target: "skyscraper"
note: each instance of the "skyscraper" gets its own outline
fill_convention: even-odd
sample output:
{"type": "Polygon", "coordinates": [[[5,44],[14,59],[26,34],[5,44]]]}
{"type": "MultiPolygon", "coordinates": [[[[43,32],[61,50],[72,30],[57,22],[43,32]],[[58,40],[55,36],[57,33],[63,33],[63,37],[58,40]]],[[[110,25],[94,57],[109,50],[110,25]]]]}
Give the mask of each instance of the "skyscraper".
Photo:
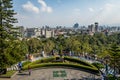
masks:
{"type": "Polygon", "coordinates": [[[75,24],[74,24],[73,28],[78,28],[79,26],[79,24],[77,23],[75,24]]]}
{"type": "Polygon", "coordinates": [[[88,26],[89,31],[93,33],[95,32],[95,26],[96,25],[92,24],[88,26]]]}
{"type": "Polygon", "coordinates": [[[95,22],[95,32],[98,32],[99,30],[98,22],[95,22]]]}

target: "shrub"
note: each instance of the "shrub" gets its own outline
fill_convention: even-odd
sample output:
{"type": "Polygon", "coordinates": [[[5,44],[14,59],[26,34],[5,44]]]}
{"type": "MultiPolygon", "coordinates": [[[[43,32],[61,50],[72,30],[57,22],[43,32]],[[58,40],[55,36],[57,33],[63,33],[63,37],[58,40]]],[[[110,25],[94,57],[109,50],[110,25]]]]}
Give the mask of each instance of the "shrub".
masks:
{"type": "Polygon", "coordinates": [[[110,74],[111,75],[107,75],[107,79],[110,80],[120,80],[120,77],[116,77],[110,74]]]}
{"type": "Polygon", "coordinates": [[[22,66],[24,67],[25,66],[29,64],[30,63],[32,62],[28,61],[25,61],[27,62],[23,62],[22,66]]]}
{"type": "MultiPolygon", "coordinates": [[[[40,64],[30,65],[31,68],[36,68],[45,67],[49,67],[58,66],[71,67],[81,69],[83,69],[91,72],[98,73],[100,72],[95,68],[91,67],[78,64],[72,64],[68,63],[70,64],[62,63],[44,63],[40,64]]],[[[27,68],[27,66],[22,69],[26,70],[27,68]]]]}
{"type": "Polygon", "coordinates": [[[82,69],[96,73],[98,73],[99,72],[97,68],[94,66],[88,63],[78,59],[70,57],[64,57],[64,60],[71,61],[68,63],[63,63],[61,62],[55,63],[52,61],[56,60],[56,57],[48,57],[50,58],[46,58],[35,61],[30,63],[31,62],[25,62],[24,65],[23,70],[24,70],[28,69],[28,65],[32,68],[37,68],[44,67],[48,67],[59,66],[70,67],[75,68],[82,69]],[[73,64],[73,63],[77,63],[78,64],[73,64]],[[51,62],[53,63],[50,63],[51,62]]]}
{"type": "Polygon", "coordinates": [[[76,58],[68,57],[64,57],[64,60],[66,60],[77,63],[83,65],[87,66],[94,67],[94,66],[86,62],[76,58]]]}
{"type": "Polygon", "coordinates": [[[29,65],[33,65],[43,63],[53,62],[51,61],[55,60],[55,57],[48,57],[50,58],[45,58],[38,60],[37,60],[33,62],[27,61],[23,63],[23,68],[28,66],[29,65]]]}
{"type": "Polygon", "coordinates": [[[104,68],[104,65],[100,63],[96,62],[92,63],[92,64],[99,69],[104,68]]]}
{"type": "Polygon", "coordinates": [[[52,57],[48,58],[42,59],[42,63],[46,63],[54,61],[56,58],[57,57],[52,57]]]}

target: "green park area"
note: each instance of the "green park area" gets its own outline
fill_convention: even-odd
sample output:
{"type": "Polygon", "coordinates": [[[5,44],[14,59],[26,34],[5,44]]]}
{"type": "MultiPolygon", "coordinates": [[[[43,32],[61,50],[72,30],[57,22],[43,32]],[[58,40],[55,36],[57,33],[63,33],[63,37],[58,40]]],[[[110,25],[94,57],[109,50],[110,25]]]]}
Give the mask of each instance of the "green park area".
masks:
{"type": "MultiPolygon", "coordinates": [[[[55,78],[59,78],[64,79],[68,78],[68,71],[67,71],[63,68],[77,69],[78,71],[82,71],[81,70],[85,72],[87,72],[91,74],[94,74],[100,76],[100,75],[99,71],[97,67],[102,65],[98,64],[91,64],[80,59],[67,56],[63,56],[65,57],[50,57],[41,59],[31,62],[32,61],[27,61],[23,63],[22,72],[22,73],[18,73],[17,75],[19,74],[23,74],[25,71],[25,73],[28,72],[28,65],[33,71],[34,73],[34,70],[39,70],[40,72],[40,69],[46,69],[46,72],[48,67],[48,69],[53,68],[60,68],[62,69],[58,69],[56,70],[57,69],[52,69],[52,73],[47,72],[47,74],[52,74],[52,77],[55,78]]],[[[16,71],[8,71],[7,74],[1,75],[1,77],[10,77],[14,75],[16,71]]],[[[109,76],[109,78],[110,80],[114,80],[112,76],[109,76]]]]}
{"type": "MultiPolygon", "coordinates": [[[[47,38],[44,36],[29,37],[25,37],[26,33],[23,30],[24,37],[22,37],[22,35],[19,31],[23,32],[21,31],[19,27],[14,27],[14,23],[18,22],[16,18],[15,17],[16,13],[13,7],[13,0],[0,0],[0,77],[10,77],[17,71],[11,70],[6,70],[19,62],[25,61],[22,65],[22,71],[26,71],[28,70],[28,66],[32,69],[48,68],[57,67],[62,67],[73,68],[100,75],[99,70],[100,72],[100,68],[106,67],[106,72],[103,73],[107,74],[107,67],[111,68],[113,72],[112,76],[116,77],[116,74],[120,74],[120,33],[118,32],[113,32],[110,34],[104,33],[105,30],[101,32],[96,32],[92,35],[88,34],[90,32],[89,31],[84,33],[84,29],[83,31],[79,30],[65,30],[64,28],[59,31],[59,27],[57,31],[57,27],[54,32],[59,33],[66,33],[64,34],[56,35],[53,37],[47,38]],[[90,60],[94,60],[99,62],[102,64],[95,63],[91,64],[82,60],[83,59],[72,58],[75,57],[83,57],[90,60]],[[33,55],[35,59],[36,58],[41,57],[43,58],[38,60],[33,61],[29,61],[27,55],[33,55]],[[44,50],[44,56],[42,53],[44,50]],[[3,75],[4,72],[8,72],[4,74],[3,75]]],[[[57,70],[53,71],[53,76],[56,77],[64,77],[68,75],[66,71],[62,70],[57,70]]],[[[51,32],[45,30],[41,32],[51,32]]],[[[31,5],[30,1],[27,2],[31,5]]],[[[29,20],[22,20],[25,21],[31,21],[29,20]]],[[[19,1],[20,0],[16,0],[15,2],[19,1]]],[[[40,0],[43,1],[45,0],[40,0]]]]}
{"type": "Polygon", "coordinates": [[[5,74],[0,75],[0,78],[10,78],[17,72],[15,71],[7,71],[7,73],[5,74]]]}
{"type": "MultiPolygon", "coordinates": [[[[53,69],[52,73],[48,73],[48,74],[52,74],[53,76],[53,78],[66,78],[68,74],[64,68],[77,69],[78,71],[80,70],[91,73],[96,75],[100,75],[98,69],[93,65],[84,61],[79,59],[66,56],[62,57],[50,57],[37,60],[32,62],[30,61],[23,62],[23,65],[21,73],[16,73],[18,74],[16,75],[21,74],[28,72],[28,67],[29,65],[30,69],[35,70],[45,69],[49,68],[47,69],[54,68],[62,68],[64,69],[56,70],[53,69]]],[[[17,72],[13,70],[14,71],[8,71],[7,73],[0,76],[2,79],[2,77],[6,78],[10,78],[17,72]]]]}
{"type": "MultiPolygon", "coordinates": [[[[54,57],[43,58],[35,61],[30,62],[32,61],[27,61],[23,62],[23,64],[22,68],[21,73],[17,73],[17,74],[21,74],[25,72],[28,72],[28,65],[30,69],[34,70],[38,69],[42,69],[47,68],[45,69],[49,68],[47,69],[52,68],[63,68],[63,71],[62,69],[58,70],[53,70],[52,72],[53,77],[56,78],[66,78],[68,73],[66,71],[64,68],[68,68],[73,69],[82,70],[86,72],[89,72],[96,75],[100,75],[98,69],[93,65],[89,63],[79,59],[71,57],[66,56],[62,57],[58,56],[60,57],[56,57],[52,56],[54,57]]],[[[16,72],[17,71],[11,70],[13,71],[8,71],[7,73],[0,76],[1,78],[3,77],[5,78],[9,78],[13,76],[16,72]]],[[[51,74],[51,73],[47,73],[50,74],[51,74]]]]}

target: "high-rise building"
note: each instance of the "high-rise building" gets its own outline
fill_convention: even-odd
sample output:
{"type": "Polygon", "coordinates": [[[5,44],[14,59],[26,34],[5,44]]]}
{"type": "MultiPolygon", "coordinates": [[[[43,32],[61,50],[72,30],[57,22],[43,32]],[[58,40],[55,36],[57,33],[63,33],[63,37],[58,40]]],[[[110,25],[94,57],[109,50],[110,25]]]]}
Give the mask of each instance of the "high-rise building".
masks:
{"type": "Polygon", "coordinates": [[[41,31],[41,36],[45,36],[45,28],[42,28],[41,31]]]}
{"type": "Polygon", "coordinates": [[[88,26],[88,30],[93,33],[95,33],[95,26],[96,25],[92,24],[88,26]]]}
{"type": "Polygon", "coordinates": [[[98,24],[99,26],[98,22],[95,22],[95,32],[98,32],[99,31],[99,27],[98,24]]]}
{"type": "Polygon", "coordinates": [[[26,31],[26,37],[30,38],[31,37],[35,35],[34,30],[34,28],[27,28],[26,31]]]}
{"type": "Polygon", "coordinates": [[[41,29],[39,28],[35,28],[35,35],[36,37],[40,37],[41,35],[41,29]]]}
{"type": "Polygon", "coordinates": [[[79,26],[79,24],[77,23],[75,24],[74,24],[73,28],[78,28],[79,26]]]}
{"type": "Polygon", "coordinates": [[[46,28],[45,33],[45,38],[55,37],[54,36],[54,30],[47,30],[46,28]]]}
{"type": "Polygon", "coordinates": [[[41,36],[41,30],[38,28],[27,28],[26,31],[27,35],[26,35],[28,38],[33,37],[37,37],[41,36]]]}

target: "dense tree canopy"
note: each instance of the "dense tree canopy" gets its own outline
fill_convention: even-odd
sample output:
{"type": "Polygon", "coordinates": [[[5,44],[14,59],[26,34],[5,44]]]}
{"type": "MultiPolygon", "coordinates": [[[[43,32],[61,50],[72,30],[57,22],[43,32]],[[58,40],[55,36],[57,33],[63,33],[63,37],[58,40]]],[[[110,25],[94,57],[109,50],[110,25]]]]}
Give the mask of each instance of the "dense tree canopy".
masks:
{"type": "Polygon", "coordinates": [[[75,36],[73,35],[69,37],[65,38],[67,37],[65,37],[61,35],[57,37],[59,38],[53,38],[45,39],[37,40],[37,42],[34,38],[33,42],[29,42],[28,40],[29,44],[29,45],[33,45],[35,46],[36,43],[36,47],[32,47],[34,48],[32,49],[36,50],[38,46],[39,48],[39,50],[43,48],[45,48],[43,49],[47,52],[45,53],[50,53],[52,49],[55,49],[59,51],[60,47],[63,47],[60,49],[65,50],[67,50],[72,51],[76,53],[83,53],[83,52],[91,54],[96,54],[98,55],[104,53],[105,51],[110,49],[111,47],[111,45],[115,44],[119,45],[120,43],[120,38],[119,40],[120,34],[118,33],[117,35],[117,33],[110,35],[106,36],[106,35],[102,33],[98,33],[92,36],[84,34],[80,34],[75,36]]]}

